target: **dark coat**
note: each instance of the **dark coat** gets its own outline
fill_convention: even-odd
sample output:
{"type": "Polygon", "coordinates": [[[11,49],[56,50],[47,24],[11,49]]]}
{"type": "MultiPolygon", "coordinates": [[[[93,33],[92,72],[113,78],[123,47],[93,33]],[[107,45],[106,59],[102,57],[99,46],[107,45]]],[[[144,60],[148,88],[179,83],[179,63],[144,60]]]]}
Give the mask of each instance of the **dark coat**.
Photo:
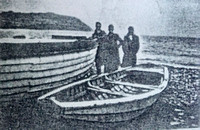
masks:
{"type": "Polygon", "coordinates": [[[96,29],[95,31],[92,35],[92,36],[93,39],[97,38],[97,40],[101,39],[102,37],[106,35],[105,31],[101,30],[97,31],[96,29]]]}
{"type": "Polygon", "coordinates": [[[98,42],[98,46],[96,55],[95,60],[97,71],[97,73],[100,73],[101,66],[103,65],[103,61],[102,56],[103,58],[103,53],[104,47],[103,49],[103,44],[105,41],[104,42],[106,34],[105,32],[101,30],[99,31],[95,30],[94,34],[92,36],[93,39],[97,39],[96,43],[97,42],[98,42]]]}
{"type": "Polygon", "coordinates": [[[119,45],[117,43],[118,40],[121,44],[122,40],[119,36],[118,34],[110,33],[109,33],[106,38],[106,41],[104,45],[106,47],[104,47],[105,49],[104,54],[104,58],[105,72],[111,72],[117,70],[120,64],[119,51],[119,45]]]}
{"type": "Polygon", "coordinates": [[[124,38],[124,45],[123,43],[122,47],[124,54],[122,66],[123,67],[131,66],[135,66],[137,57],[136,56],[137,53],[139,49],[139,37],[135,35],[131,35],[127,34],[124,38]],[[132,40],[131,38],[132,36],[132,40]]]}

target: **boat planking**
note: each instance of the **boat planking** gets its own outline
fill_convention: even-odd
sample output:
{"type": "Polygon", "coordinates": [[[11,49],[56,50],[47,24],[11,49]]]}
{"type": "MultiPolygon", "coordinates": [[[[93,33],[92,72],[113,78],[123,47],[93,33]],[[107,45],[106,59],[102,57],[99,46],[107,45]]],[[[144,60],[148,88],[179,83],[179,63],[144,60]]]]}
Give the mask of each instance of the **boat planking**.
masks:
{"type": "Polygon", "coordinates": [[[154,103],[159,97],[161,93],[167,86],[169,79],[169,73],[166,67],[153,66],[143,65],[139,65],[132,68],[133,67],[124,68],[109,74],[108,73],[95,77],[88,78],[56,89],[38,98],[39,101],[44,108],[48,109],[57,116],[63,117],[67,119],[80,120],[84,121],[99,122],[119,122],[129,120],[134,118],[140,115],[154,103]]]}
{"type": "Polygon", "coordinates": [[[97,47],[97,43],[93,40],[75,40],[77,39],[70,40],[36,39],[2,39],[0,45],[1,54],[0,57],[0,102],[8,102],[14,100],[20,100],[26,98],[32,98],[35,94],[34,93],[43,91],[47,92],[48,90],[68,84],[74,81],[79,80],[86,77],[90,75],[90,71],[93,64],[96,53],[97,47]]]}

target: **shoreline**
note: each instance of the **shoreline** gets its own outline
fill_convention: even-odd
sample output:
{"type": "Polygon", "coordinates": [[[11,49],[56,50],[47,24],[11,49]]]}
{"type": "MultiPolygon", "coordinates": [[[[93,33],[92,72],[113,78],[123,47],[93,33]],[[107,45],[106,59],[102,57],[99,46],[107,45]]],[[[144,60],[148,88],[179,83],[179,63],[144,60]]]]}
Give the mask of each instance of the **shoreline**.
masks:
{"type": "MultiPolygon", "coordinates": [[[[150,64],[161,65],[171,68],[184,69],[191,69],[200,70],[200,66],[196,65],[197,66],[193,66],[189,65],[189,66],[177,64],[166,63],[162,63],[157,61],[146,61],[148,62],[145,61],[146,64],[150,64]]],[[[140,60],[137,62],[140,64],[144,64],[144,62],[140,60]]]]}

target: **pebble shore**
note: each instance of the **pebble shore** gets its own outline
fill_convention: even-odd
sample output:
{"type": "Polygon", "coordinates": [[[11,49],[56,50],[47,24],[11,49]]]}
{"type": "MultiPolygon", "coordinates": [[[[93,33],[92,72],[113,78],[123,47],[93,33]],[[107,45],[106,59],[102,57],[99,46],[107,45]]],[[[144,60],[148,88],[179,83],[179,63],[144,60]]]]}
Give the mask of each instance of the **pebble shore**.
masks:
{"type": "Polygon", "coordinates": [[[42,108],[40,103],[39,105],[36,99],[28,100],[16,103],[12,103],[5,105],[0,105],[0,129],[153,129],[163,129],[186,128],[196,128],[200,126],[200,90],[200,70],[195,69],[191,69],[179,68],[168,67],[170,72],[170,80],[168,86],[161,95],[157,102],[147,111],[139,117],[130,121],[111,124],[95,123],[90,123],[78,121],[68,120],[53,117],[51,113],[46,112],[46,110],[42,108]]]}

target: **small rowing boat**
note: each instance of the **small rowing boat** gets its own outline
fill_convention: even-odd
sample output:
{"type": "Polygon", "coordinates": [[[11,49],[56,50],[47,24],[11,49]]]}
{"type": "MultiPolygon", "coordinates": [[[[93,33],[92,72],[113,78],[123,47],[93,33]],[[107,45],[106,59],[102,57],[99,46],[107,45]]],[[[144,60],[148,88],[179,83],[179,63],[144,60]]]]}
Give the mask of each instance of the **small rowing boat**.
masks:
{"type": "Polygon", "coordinates": [[[49,109],[57,111],[59,115],[65,118],[78,120],[98,122],[117,122],[129,120],[136,117],[140,115],[148,108],[158,99],[160,94],[167,86],[169,78],[169,73],[167,67],[161,67],[153,65],[139,65],[135,67],[124,68],[109,74],[107,73],[98,76],[85,79],[67,85],[56,89],[38,98],[39,102],[44,106],[45,106],[49,109]]]}

